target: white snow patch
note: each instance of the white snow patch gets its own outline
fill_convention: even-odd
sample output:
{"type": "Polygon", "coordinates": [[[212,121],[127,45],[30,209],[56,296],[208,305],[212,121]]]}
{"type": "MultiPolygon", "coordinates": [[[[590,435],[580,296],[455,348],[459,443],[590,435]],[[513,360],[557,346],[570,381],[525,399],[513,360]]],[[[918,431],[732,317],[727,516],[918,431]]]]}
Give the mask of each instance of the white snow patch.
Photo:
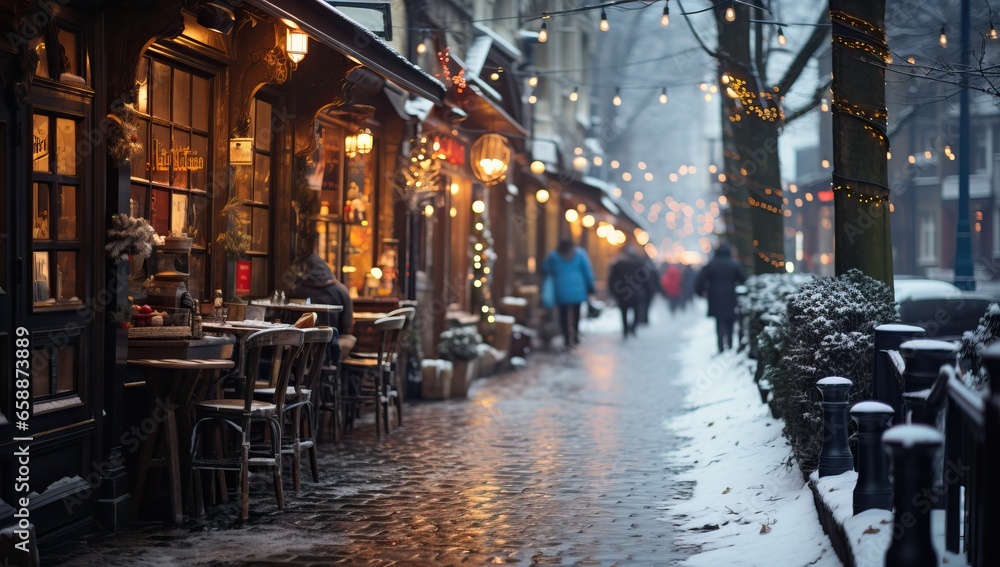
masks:
{"type": "Polygon", "coordinates": [[[715,348],[714,321],[706,319],[690,329],[690,342],[681,348],[682,380],[688,388],[685,404],[690,409],[665,424],[690,442],[665,456],[672,466],[691,467],[679,474],[678,481],[695,484],[690,499],[679,497],[664,504],[665,519],[678,527],[678,546],[699,548],[700,552],[684,560],[681,565],[803,566],[807,565],[834,566],[840,563],[819,523],[810,489],[804,482],[798,468],[785,466],[790,453],[787,443],[781,435],[782,423],[770,416],[767,406],[760,403],[760,397],[752,378],[753,363],[744,354],[728,353],[710,357],[715,348]]]}

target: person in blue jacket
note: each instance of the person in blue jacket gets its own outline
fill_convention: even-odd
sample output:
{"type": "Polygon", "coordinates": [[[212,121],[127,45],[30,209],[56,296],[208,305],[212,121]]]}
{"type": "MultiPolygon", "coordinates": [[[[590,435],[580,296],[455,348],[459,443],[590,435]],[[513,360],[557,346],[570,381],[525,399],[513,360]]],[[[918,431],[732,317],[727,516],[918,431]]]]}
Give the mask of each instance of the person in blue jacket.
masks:
{"type": "Polygon", "coordinates": [[[566,346],[570,348],[579,344],[579,323],[581,306],[594,291],[594,277],[590,262],[585,250],[575,245],[572,239],[562,239],[555,250],[548,255],[543,266],[544,275],[554,278],[555,301],[559,314],[559,320],[566,346]]]}

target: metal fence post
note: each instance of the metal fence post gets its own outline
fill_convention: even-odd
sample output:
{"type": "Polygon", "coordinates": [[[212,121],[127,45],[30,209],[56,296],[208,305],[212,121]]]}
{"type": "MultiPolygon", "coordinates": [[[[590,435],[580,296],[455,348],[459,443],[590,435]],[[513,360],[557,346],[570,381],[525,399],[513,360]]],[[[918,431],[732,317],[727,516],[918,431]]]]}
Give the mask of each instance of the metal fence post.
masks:
{"type": "Polygon", "coordinates": [[[892,510],[892,485],[889,480],[885,454],[881,440],[883,434],[894,414],[893,408],[887,404],[871,401],[865,401],[854,405],[849,412],[858,426],[858,451],[859,457],[858,478],[853,495],[853,509],[855,515],[869,509],[892,510]]]}
{"type": "Polygon", "coordinates": [[[875,327],[874,338],[873,393],[873,399],[898,409],[902,407],[901,389],[895,377],[896,370],[891,362],[885,354],[886,351],[899,350],[900,345],[910,340],[924,337],[926,333],[922,327],[899,324],[886,324],[875,327]]]}
{"type": "MultiPolygon", "coordinates": [[[[931,389],[938,378],[942,365],[955,363],[957,348],[956,344],[944,341],[924,339],[918,339],[905,342],[899,346],[899,350],[906,363],[903,375],[903,393],[918,392],[931,389]]],[[[895,423],[899,424],[905,422],[907,407],[896,407],[897,412],[895,423]]]]}
{"type": "Polygon", "coordinates": [[[853,470],[853,457],[849,447],[847,426],[848,394],[849,390],[853,384],[851,380],[841,377],[827,377],[816,382],[822,396],[823,418],[823,440],[818,466],[820,477],[836,475],[853,470]]]}
{"type": "Polygon", "coordinates": [[[887,452],[891,453],[893,462],[893,503],[895,508],[892,541],[886,556],[885,567],[936,567],[938,563],[937,554],[932,544],[930,518],[931,506],[925,505],[926,495],[930,493],[933,473],[932,460],[943,441],[942,435],[935,429],[925,425],[897,425],[886,431],[881,438],[887,452]]]}

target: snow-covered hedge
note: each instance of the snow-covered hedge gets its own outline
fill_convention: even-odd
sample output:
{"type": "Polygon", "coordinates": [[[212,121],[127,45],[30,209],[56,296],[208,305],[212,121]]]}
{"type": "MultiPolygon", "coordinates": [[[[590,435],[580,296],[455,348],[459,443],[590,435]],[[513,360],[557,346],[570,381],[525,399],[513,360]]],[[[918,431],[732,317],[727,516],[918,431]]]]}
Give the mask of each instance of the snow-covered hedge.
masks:
{"type": "Polygon", "coordinates": [[[776,362],[766,367],[764,377],[773,386],[773,402],[785,419],[784,435],[790,440],[793,454],[800,468],[807,473],[815,468],[822,443],[822,421],[821,398],[815,382],[827,376],[843,376],[853,381],[850,397],[852,401],[872,398],[873,333],[876,326],[897,321],[898,317],[892,289],[854,269],[841,276],[817,278],[804,284],[798,292],[788,295],[786,313],[767,317],[768,323],[761,337],[764,349],[775,348],[776,362]]]}
{"type": "Polygon", "coordinates": [[[1000,338],[1000,305],[993,303],[989,307],[980,320],[978,327],[973,331],[968,331],[964,333],[961,341],[960,358],[963,362],[963,367],[966,372],[963,377],[967,385],[977,390],[987,388],[989,379],[982,364],[982,354],[986,348],[995,342],[1000,338]]]}
{"type": "MultiPolygon", "coordinates": [[[[787,296],[798,291],[803,284],[812,280],[813,276],[809,274],[761,274],[750,276],[745,283],[749,292],[739,298],[740,309],[746,320],[750,345],[761,349],[761,334],[769,322],[784,316],[787,296]]],[[[760,363],[765,365],[774,363],[773,357],[769,360],[763,352],[759,352],[760,363]]],[[[765,348],[771,347],[770,342],[765,348]]]]}

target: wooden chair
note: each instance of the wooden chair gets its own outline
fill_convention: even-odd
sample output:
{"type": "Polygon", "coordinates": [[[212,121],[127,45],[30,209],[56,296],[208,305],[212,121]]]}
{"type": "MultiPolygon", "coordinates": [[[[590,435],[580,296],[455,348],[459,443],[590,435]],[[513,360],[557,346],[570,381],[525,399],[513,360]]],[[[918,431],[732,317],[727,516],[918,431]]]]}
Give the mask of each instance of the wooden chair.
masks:
{"type": "MultiPolygon", "coordinates": [[[[317,387],[324,364],[328,345],[336,337],[336,330],[330,327],[316,327],[303,330],[304,336],[303,347],[294,366],[294,384],[286,386],[285,403],[282,413],[283,434],[281,446],[282,453],[292,455],[292,474],[294,491],[298,495],[300,484],[299,480],[300,458],[303,450],[308,451],[314,483],[318,481],[318,469],[316,455],[315,433],[317,429],[313,392],[318,392],[317,387]]],[[[277,385],[264,388],[255,388],[254,398],[265,401],[273,401],[277,385]]]]}
{"type": "Polygon", "coordinates": [[[244,354],[246,377],[236,390],[242,397],[201,401],[195,404],[195,424],[192,431],[191,454],[191,466],[195,475],[201,470],[239,470],[241,500],[241,519],[248,519],[249,489],[249,467],[254,466],[272,468],[278,510],[283,510],[283,497],[281,479],[281,417],[291,373],[304,341],[304,331],[293,328],[260,330],[246,338],[244,354]],[[254,399],[254,389],[261,367],[262,353],[270,350],[272,364],[278,367],[277,377],[274,383],[275,393],[271,401],[267,402],[254,399]],[[227,450],[222,440],[226,431],[234,432],[239,442],[238,450],[227,450]],[[215,446],[212,454],[204,447],[208,426],[215,426],[215,446]],[[251,438],[251,429],[255,423],[266,425],[260,442],[251,438]]]}
{"type": "Polygon", "coordinates": [[[383,427],[389,434],[389,421],[388,416],[391,390],[395,381],[393,363],[399,341],[399,335],[406,322],[406,317],[402,315],[384,317],[376,321],[373,328],[378,337],[379,346],[376,358],[358,358],[353,356],[342,361],[341,366],[345,389],[341,392],[341,407],[349,427],[363,405],[373,405],[375,410],[376,437],[380,440],[383,427]]]}
{"type": "MultiPolygon", "coordinates": [[[[391,403],[395,406],[398,426],[402,425],[403,414],[402,409],[404,400],[406,369],[400,369],[398,363],[398,342],[408,330],[416,315],[416,308],[411,306],[399,308],[388,313],[386,317],[402,316],[406,318],[405,323],[397,338],[397,345],[392,356],[389,361],[392,366],[391,377],[392,381],[389,396],[391,403]]],[[[378,352],[357,352],[350,355],[354,358],[364,359],[369,358],[374,359],[378,357],[378,352]]]]}

